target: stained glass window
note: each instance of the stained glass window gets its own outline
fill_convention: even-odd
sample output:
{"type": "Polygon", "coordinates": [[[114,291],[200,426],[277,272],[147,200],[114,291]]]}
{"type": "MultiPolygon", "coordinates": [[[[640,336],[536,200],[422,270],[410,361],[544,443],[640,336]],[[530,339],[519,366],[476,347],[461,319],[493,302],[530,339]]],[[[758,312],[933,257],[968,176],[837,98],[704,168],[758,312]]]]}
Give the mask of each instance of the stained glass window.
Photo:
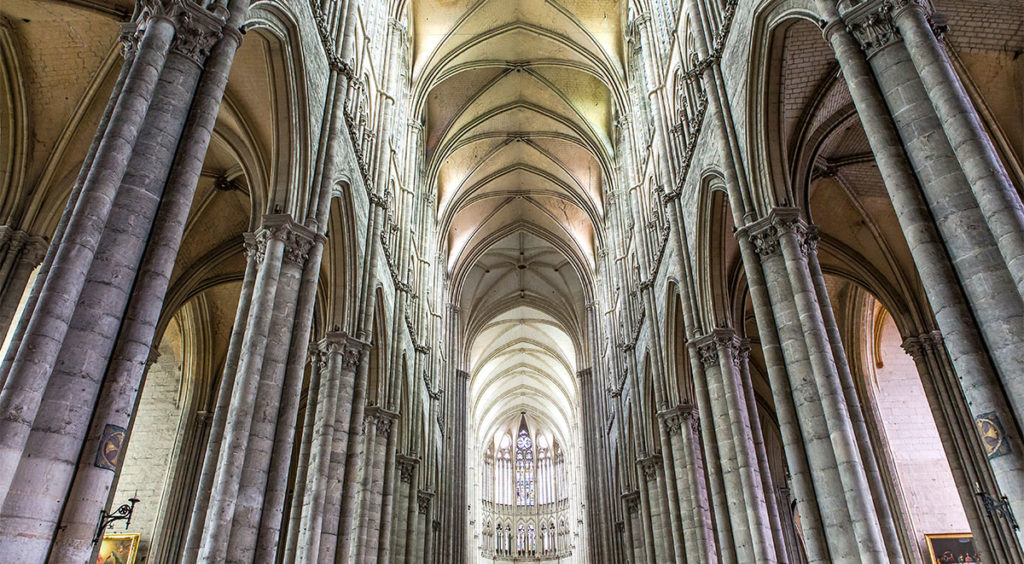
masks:
{"type": "Polygon", "coordinates": [[[516,445],[517,449],[516,456],[516,504],[520,506],[533,506],[535,501],[534,464],[532,444],[528,430],[524,427],[520,429],[516,445]]]}

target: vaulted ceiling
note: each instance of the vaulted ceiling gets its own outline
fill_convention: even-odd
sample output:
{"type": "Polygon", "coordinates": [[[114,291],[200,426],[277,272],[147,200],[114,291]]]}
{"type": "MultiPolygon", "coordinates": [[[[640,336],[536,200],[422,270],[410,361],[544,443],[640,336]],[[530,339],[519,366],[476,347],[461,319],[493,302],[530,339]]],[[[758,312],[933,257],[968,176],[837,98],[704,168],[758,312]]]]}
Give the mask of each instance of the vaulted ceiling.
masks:
{"type": "MultiPolygon", "coordinates": [[[[435,194],[440,250],[445,259],[468,345],[474,402],[481,401],[475,419],[486,428],[519,412],[519,405],[529,405],[535,417],[542,412],[571,414],[579,340],[585,336],[585,304],[590,299],[596,256],[603,240],[604,194],[613,179],[615,102],[622,99],[624,3],[613,0],[415,0],[410,9],[413,58],[414,111],[424,123],[426,187],[435,194]]],[[[567,433],[571,419],[549,420],[550,427],[567,433]]]]}

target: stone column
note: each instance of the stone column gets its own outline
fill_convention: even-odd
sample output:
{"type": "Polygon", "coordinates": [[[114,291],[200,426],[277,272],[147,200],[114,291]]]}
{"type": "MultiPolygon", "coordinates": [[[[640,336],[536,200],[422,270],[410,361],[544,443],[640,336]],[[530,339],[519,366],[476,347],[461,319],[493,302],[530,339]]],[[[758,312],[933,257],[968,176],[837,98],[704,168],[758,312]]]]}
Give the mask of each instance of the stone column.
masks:
{"type": "Polygon", "coordinates": [[[998,486],[986,459],[994,449],[986,449],[976,441],[975,425],[960,389],[956,374],[948,359],[941,335],[937,330],[904,339],[902,347],[915,362],[957,490],[982,561],[1003,562],[1018,564],[1024,561],[1024,554],[1014,531],[1005,520],[987,513],[978,493],[998,491],[998,486]]]}
{"type": "MultiPolygon", "coordinates": [[[[156,320],[152,310],[141,323],[125,318],[126,309],[139,316],[138,308],[129,308],[129,298],[140,269],[161,270],[165,265],[144,265],[144,253],[155,233],[151,232],[184,128],[210,46],[222,35],[223,14],[214,15],[187,5],[179,5],[152,15],[108,127],[108,137],[98,146],[95,164],[85,183],[12,363],[0,400],[0,412],[13,408],[19,417],[6,417],[0,425],[5,443],[0,458],[0,492],[4,500],[0,521],[10,537],[0,536],[3,552],[32,559],[31,554],[45,554],[56,530],[56,523],[68,495],[96,403],[119,335],[146,341],[137,364],[144,364],[156,320]],[[38,476],[47,476],[45,483],[38,483],[38,476]]],[[[157,312],[167,281],[153,281],[144,273],[140,283],[157,312]]],[[[179,204],[182,194],[172,192],[169,197],[186,215],[194,183],[179,186],[189,197],[179,204]]],[[[157,242],[173,249],[164,257],[173,263],[179,237],[157,242]]],[[[96,499],[90,491],[88,501],[96,511],[107,499],[96,499]]],[[[99,475],[98,491],[109,487],[109,476],[99,475]]],[[[131,372],[136,381],[141,375],[141,368],[131,372]]],[[[163,226],[171,234],[179,225],[163,226]]]]}
{"type": "MultiPolygon", "coordinates": [[[[708,463],[717,466],[722,486],[721,499],[715,500],[720,533],[726,525],[731,529],[727,538],[731,537],[737,561],[742,562],[753,562],[763,555],[756,543],[755,531],[751,529],[744,486],[743,472],[735,449],[729,410],[724,401],[722,366],[731,364],[728,351],[723,363],[719,340],[724,342],[733,337],[731,331],[719,330],[697,340],[697,351],[704,368],[703,374],[697,378],[706,382],[696,390],[700,396],[707,394],[705,411],[701,415],[713,424],[713,435],[705,441],[715,440],[714,458],[708,463]]],[[[711,429],[704,429],[705,434],[712,434],[711,429]]]]}
{"type": "MultiPolygon", "coordinates": [[[[720,560],[726,564],[745,560],[739,546],[743,533],[742,526],[739,522],[733,523],[736,511],[730,507],[728,492],[731,488],[726,476],[726,461],[720,448],[721,442],[717,423],[700,427],[700,436],[704,449],[706,468],[710,485],[709,492],[717,537],[717,546],[720,560]]],[[[694,395],[697,401],[699,420],[713,422],[715,415],[714,403],[710,395],[709,382],[718,371],[717,353],[713,343],[709,343],[703,338],[691,342],[692,373],[694,384],[694,395]]]]}
{"type": "MultiPolygon", "coordinates": [[[[640,493],[638,489],[634,491],[622,494],[621,498],[623,502],[625,511],[625,517],[624,519],[628,544],[633,561],[638,564],[649,562],[646,558],[647,554],[645,550],[644,529],[638,522],[640,518],[640,493]]],[[[556,551],[560,552],[562,548],[558,543],[559,539],[556,536],[556,551]]]]}
{"type": "Polygon", "coordinates": [[[919,20],[922,15],[915,9],[894,9],[894,5],[875,1],[860,4],[841,15],[848,31],[829,28],[834,46],[849,34],[858,42],[885,101],[908,158],[986,343],[1018,421],[1024,420],[1024,382],[1015,376],[1024,372],[1024,339],[1020,331],[1024,318],[1023,288],[1017,284],[1006,259],[1020,267],[1020,201],[1016,194],[997,194],[1003,183],[995,181],[1002,166],[989,170],[976,139],[976,131],[966,124],[953,124],[966,118],[951,107],[952,88],[934,62],[919,74],[909,50],[912,46],[920,63],[926,63],[928,47],[919,20]],[[955,133],[958,148],[943,130],[943,119],[931,97],[935,97],[947,118],[947,126],[968,128],[955,133]],[[966,170],[971,170],[986,206],[982,209],[966,170]],[[904,29],[912,34],[913,46],[907,45],[900,37],[904,29]],[[965,169],[957,158],[972,156],[965,169]],[[1007,196],[1018,199],[1016,204],[1009,204],[1007,196]],[[900,26],[894,20],[894,14],[900,14],[900,26]],[[939,90],[930,93],[929,86],[939,90]]]}
{"type": "Polygon", "coordinates": [[[717,552],[710,508],[708,501],[708,488],[705,478],[703,456],[700,447],[699,419],[696,408],[691,404],[682,404],[658,414],[672,442],[677,480],[684,530],[685,554],[698,560],[711,562],[717,560],[717,552]]]}
{"type": "Polygon", "coordinates": [[[416,494],[416,477],[419,461],[416,457],[402,454],[396,457],[399,478],[397,503],[395,511],[392,556],[396,561],[407,562],[414,559],[413,547],[415,542],[416,517],[417,513],[416,494]]]}
{"type": "Polygon", "coordinates": [[[410,562],[414,562],[418,561],[428,563],[432,561],[430,557],[432,553],[432,548],[430,536],[431,526],[430,508],[433,496],[433,492],[421,490],[417,490],[416,504],[417,510],[415,544],[412,548],[410,562]]]}
{"type": "MultiPolygon", "coordinates": [[[[831,2],[816,3],[827,23],[825,31],[839,62],[918,270],[927,296],[972,416],[1008,428],[1003,422],[1015,420],[1000,373],[1007,364],[995,348],[1017,355],[1022,349],[1019,343],[1008,348],[992,346],[991,332],[1004,324],[992,316],[1013,316],[1014,307],[1003,308],[1001,303],[979,309],[980,302],[1012,298],[1016,290],[999,281],[999,265],[993,261],[994,241],[979,241],[987,230],[977,209],[971,210],[972,194],[953,182],[954,173],[928,172],[928,164],[949,167],[952,159],[948,144],[945,160],[925,152],[943,143],[902,142],[908,122],[903,118],[896,122],[889,116],[901,108],[907,110],[901,114],[919,127],[939,132],[940,126],[926,92],[918,81],[907,51],[895,48],[899,43],[887,10],[874,19],[879,27],[866,27],[856,19],[870,17],[877,5],[865,4],[862,12],[854,13],[848,26],[831,2]],[[889,30],[880,36],[885,42],[860,43],[868,29],[889,30]],[[932,207],[939,201],[948,202],[935,214],[932,207]],[[926,123],[928,114],[932,114],[930,128],[926,123]],[[992,285],[985,281],[994,277],[992,285]]],[[[1006,494],[1018,515],[1024,512],[1024,444],[1015,432],[1004,435],[1010,452],[989,461],[1002,494],[1006,494]]],[[[1004,335],[1019,334],[1020,319],[1015,327],[1004,335]]]]}
{"type": "MultiPolygon", "coordinates": [[[[300,445],[293,483],[293,491],[290,504],[285,542],[282,561],[291,563],[295,561],[300,528],[302,524],[302,513],[307,495],[307,481],[310,476],[311,453],[316,416],[320,403],[319,398],[326,398],[327,394],[320,394],[321,379],[327,372],[326,354],[316,345],[311,345],[308,355],[310,360],[310,375],[306,395],[300,445]]],[[[319,470],[314,466],[314,471],[319,470]]]]}
{"type": "Polygon", "coordinates": [[[741,366],[741,351],[744,345],[733,329],[722,330],[714,331],[713,341],[716,346],[721,379],[723,406],[726,411],[725,419],[729,424],[742,495],[745,500],[745,513],[755,557],[759,562],[773,562],[779,559],[763,486],[762,473],[767,470],[760,465],[754,444],[754,433],[760,434],[760,429],[752,428],[746,392],[742,382],[741,366]]]}
{"type": "Polygon", "coordinates": [[[0,298],[0,334],[7,334],[32,272],[44,258],[48,245],[42,237],[33,236],[24,231],[12,229],[8,226],[0,226],[0,298]]]}
{"type": "Polygon", "coordinates": [[[986,224],[991,232],[1019,292],[1024,298],[1024,206],[963,85],[936,33],[926,3],[918,0],[899,0],[893,13],[893,19],[951,147],[970,185],[986,224]]]}
{"type": "Polygon", "coordinates": [[[369,345],[340,332],[327,333],[320,346],[328,352],[328,373],[320,387],[323,410],[318,406],[314,428],[310,467],[317,469],[308,476],[306,488],[309,493],[304,502],[297,560],[304,563],[333,561],[337,543],[339,517],[343,492],[346,481],[346,463],[352,438],[351,424],[356,405],[356,370],[369,345]]]}
{"type": "Polygon", "coordinates": [[[647,543],[649,554],[653,555],[653,562],[669,562],[674,560],[674,555],[669,528],[669,520],[664,507],[664,477],[662,471],[662,461],[660,455],[652,455],[637,461],[641,483],[642,505],[646,505],[645,512],[650,523],[649,536],[647,543]]]}
{"type": "Polygon", "coordinates": [[[390,439],[394,422],[398,415],[379,407],[372,407],[367,409],[365,420],[367,428],[366,441],[366,456],[364,466],[364,484],[362,489],[361,504],[357,541],[358,545],[354,547],[357,562],[377,561],[378,555],[383,513],[384,490],[387,456],[387,449],[390,439]]]}
{"type": "Polygon", "coordinates": [[[808,561],[812,563],[832,561],[824,534],[824,525],[810,468],[812,450],[805,443],[796,406],[796,399],[790,373],[804,368],[793,356],[801,350],[796,340],[789,361],[784,357],[783,338],[789,341],[799,335],[796,325],[787,325],[780,331],[776,325],[776,308],[787,313],[791,308],[784,300],[776,306],[771,299],[776,287],[769,288],[765,278],[770,275],[774,283],[784,286],[777,273],[762,265],[758,248],[743,229],[737,236],[755,314],[760,342],[766,365],[786,457],[788,470],[801,516],[802,539],[808,561]]]}
{"type": "Polygon", "coordinates": [[[839,344],[830,342],[807,262],[806,228],[795,209],[776,208],[764,219],[744,227],[742,231],[760,251],[767,278],[771,279],[772,305],[788,368],[799,376],[793,382],[794,399],[814,472],[815,490],[826,526],[826,535],[834,558],[857,555],[882,561],[901,561],[903,555],[885,542],[861,457],[832,351],[839,344]],[[847,510],[850,521],[843,523],[832,521],[840,509],[847,510]]]}
{"type": "Polygon", "coordinates": [[[254,235],[246,234],[245,240],[245,254],[247,258],[247,266],[242,284],[231,336],[220,381],[211,427],[204,456],[198,485],[189,523],[185,545],[181,557],[183,561],[194,562],[197,558],[215,476],[228,415],[233,388],[245,332],[246,322],[252,302],[254,285],[259,267],[258,258],[258,250],[254,235]]]}
{"type": "Polygon", "coordinates": [[[198,559],[217,561],[228,558],[251,559],[256,549],[256,537],[276,430],[284,373],[301,270],[315,241],[315,234],[285,216],[273,215],[264,217],[264,225],[256,235],[258,269],[229,408],[198,559]]]}
{"type": "Polygon", "coordinates": [[[761,424],[754,391],[749,370],[749,359],[750,347],[744,342],[740,347],[737,355],[743,392],[746,400],[745,406],[749,420],[750,434],[756,454],[760,475],[763,495],[774,541],[774,546],[779,563],[789,563],[792,559],[787,547],[782,523],[764,442],[763,431],[761,424]]]}

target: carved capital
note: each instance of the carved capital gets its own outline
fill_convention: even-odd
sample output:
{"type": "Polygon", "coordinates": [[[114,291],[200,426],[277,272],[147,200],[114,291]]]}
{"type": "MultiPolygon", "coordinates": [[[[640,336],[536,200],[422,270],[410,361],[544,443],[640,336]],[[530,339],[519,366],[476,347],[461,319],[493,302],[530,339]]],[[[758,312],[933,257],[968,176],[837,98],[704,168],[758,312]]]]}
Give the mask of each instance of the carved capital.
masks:
{"type": "Polygon", "coordinates": [[[394,424],[399,415],[396,413],[377,406],[372,406],[367,408],[364,416],[364,424],[375,424],[377,436],[386,438],[389,437],[394,424]]]}
{"type": "Polygon", "coordinates": [[[865,54],[869,58],[884,48],[901,40],[901,36],[893,18],[893,6],[889,1],[884,2],[869,2],[863,3],[845,14],[846,29],[856,40],[865,54]]]}
{"type": "Polygon", "coordinates": [[[714,342],[712,334],[699,339],[696,345],[698,356],[702,364],[706,367],[717,366],[719,363],[717,343],[714,342]]]}
{"type": "Polygon", "coordinates": [[[432,499],[434,497],[434,493],[429,491],[419,490],[417,493],[417,497],[418,513],[422,515],[428,515],[432,499]]]}
{"type": "Polygon", "coordinates": [[[644,477],[649,481],[657,480],[659,468],[661,468],[662,460],[659,455],[652,455],[638,460],[637,464],[641,470],[644,477]]]}
{"type": "Polygon", "coordinates": [[[190,3],[182,3],[182,6],[186,6],[178,21],[175,36],[171,46],[171,51],[185,57],[195,64],[202,67],[212,48],[222,36],[223,21],[209,13],[192,7],[190,3]]]}
{"type": "Polygon", "coordinates": [[[680,434],[684,425],[688,425],[698,417],[696,409],[694,405],[689,403],[684,403],[658,413],[658,415],[662,420],[663,425],[669,434],[673,436],[680,434]]]}
{"type": "Polygon", "coordinates": [[[419,462],[417,458],[408,455],[398,454],[396,457],[396,463],[398,466],[399,474],[401,482],[406,483],[412,483],[416,467],[419,462]]]}

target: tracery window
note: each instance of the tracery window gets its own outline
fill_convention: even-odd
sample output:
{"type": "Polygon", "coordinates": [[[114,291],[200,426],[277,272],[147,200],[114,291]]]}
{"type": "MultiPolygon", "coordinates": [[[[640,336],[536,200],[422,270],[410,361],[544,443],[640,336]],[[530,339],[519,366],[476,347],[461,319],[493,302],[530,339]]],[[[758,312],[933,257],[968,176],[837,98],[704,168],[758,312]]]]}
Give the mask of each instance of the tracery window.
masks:
{"type": "Polygon", "coordinates": [[[516,504],[520,506],[533,506],[535,502],[534,464],[532,442],[528,431],[525,427],[520,429],[516,445],[516,504]]]}

